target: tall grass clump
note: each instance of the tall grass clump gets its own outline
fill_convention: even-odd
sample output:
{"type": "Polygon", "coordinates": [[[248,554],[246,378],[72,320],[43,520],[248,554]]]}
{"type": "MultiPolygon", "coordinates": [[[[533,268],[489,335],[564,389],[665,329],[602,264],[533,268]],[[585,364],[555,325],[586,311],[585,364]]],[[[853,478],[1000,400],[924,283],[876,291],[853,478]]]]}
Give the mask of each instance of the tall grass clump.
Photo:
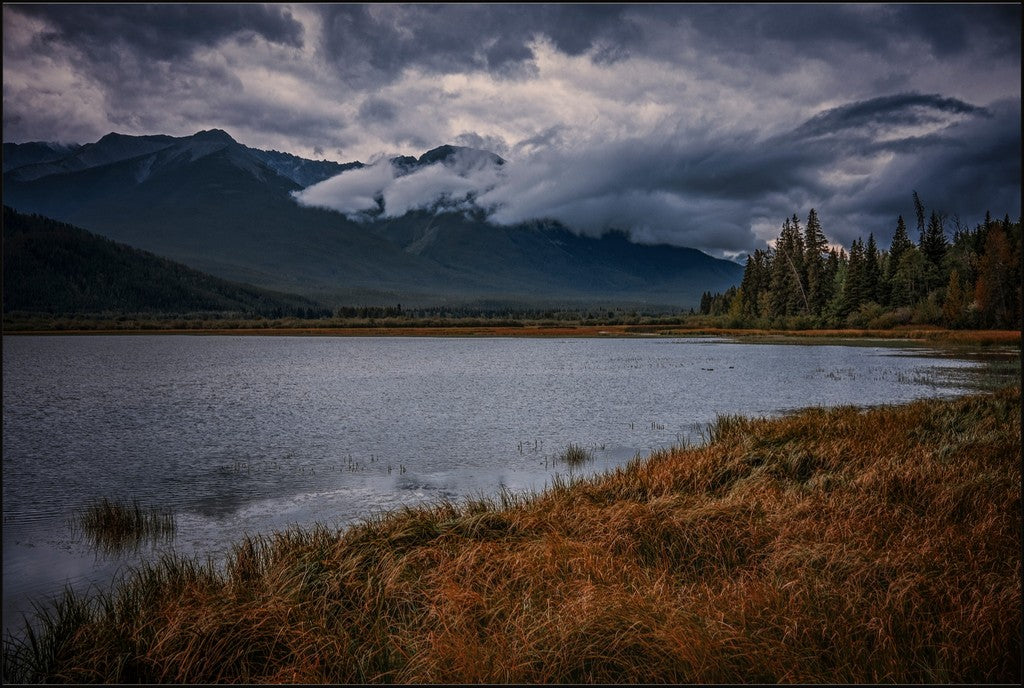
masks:
{"type": "Polygon", "coordinates": [[[570,443],[568,447],[560,454],[558,458],[570,467],[577,467],[582,465],[593,458],[592,452],[582,445],[570,443]]]}
{"type": "Polygon", "coordinates": [[[720,419],[708,444],[661,451],[594,478],[561,481],[541,493],[403,508],[340,530],[292,529],[237,544],[225,566],[207,567],[174,557],[142,568],[96,601],[68,598],[36,627],[34,640],[6,643],[4,678],[31,682],[198,683],[994,683],[1021,683],[1021,393],[1017,387],[990,394],[877,408],[810,409],[774,419],[720,419]]]}
{"type": "Polygon", "coordinates": [[[134,498],[130,502],[116,501],[104,497],[87,505],[79,516],[77,524],[96,549],[106,552],[116,552],[124,549],[135,548],[146,542],[156,542],[172,538],[177,528],[173,513],[154,509],[143,509],[138,500],[134,498]]]}

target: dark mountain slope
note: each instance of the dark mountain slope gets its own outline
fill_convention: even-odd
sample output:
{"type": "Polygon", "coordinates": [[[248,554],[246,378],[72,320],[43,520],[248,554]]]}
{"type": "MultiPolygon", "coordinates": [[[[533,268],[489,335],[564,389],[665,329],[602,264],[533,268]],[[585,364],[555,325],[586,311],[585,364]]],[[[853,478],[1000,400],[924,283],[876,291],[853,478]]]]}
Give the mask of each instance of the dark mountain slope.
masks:
{"type": "Polygon", "coordinates": [[[273,316],[309,314],[322,309],[321,305],[303,297],[271,292],[215,278],[145,252],[94,235],[79,228],[36,215],[26,215],[3,206],[3,310],[5,314],[16,312],[60,314],[149,313],[231,312],[236,314],[273,316]]]}
{"type": "Polygon", "coordinates": [[[5,177],[5,202],[20,210],[51,216],[228,279],[252,282],[275,289],[312,293],[342,285],[357,289],[380,287],[380,262],[392,267],[395,278],[387,281],[401,289],[437,278],[434,266],[424,271],[417,260],[336,213],[299,206],[289,194],[302,187],[276,172],[234,140],[205,132],[158,151],[79,171],[24,182],[5,177]]]}
{"type": "Polygon", "coordinates": [[[471,277],[474,282],[504,285],[506,290],[526,295],[541,295],[557,292],[579,299],[595,294],[639,300],[661,297],[664,304],[685,293],[709,288],[712,283],[725,288],[737,283],[743,268],[733,263],[716,259],[694,249],[664,245],[651,246],[633,243],[622,233],[611,232],[599,238],[576,235],[556,222],[537,222],[511,226],[494,225],[459,213],[434,214],[426,211],[417,211],[393,220],[379,220],[371,225],[371,231],[401,246],[404,250],[471,277]]]}
{"type": "Polygon", "coordinates": [[[35,164],[55,161],[67,157],[81,147],[77,144],[64,144],[49,142],[31,142],[23,144],[2,143],[2,168],[4,173],[17,168],[35,164]]]}

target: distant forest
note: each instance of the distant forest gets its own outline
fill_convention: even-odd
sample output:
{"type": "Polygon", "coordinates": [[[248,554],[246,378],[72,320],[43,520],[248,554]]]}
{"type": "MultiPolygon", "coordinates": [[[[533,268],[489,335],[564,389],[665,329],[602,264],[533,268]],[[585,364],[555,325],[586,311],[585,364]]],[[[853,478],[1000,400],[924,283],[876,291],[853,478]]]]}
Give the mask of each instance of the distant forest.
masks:
{"type": "Polygon", "coordinates": [[[849,250],[830,248],[815,209],[811,209],[803,228],[796,214],[785,220],[774,249],[756,250],[747,260],[741,285],[720,293],[704,292],[699,308],[702,315],[721,316],[725,326],[798,329],[842,327],[861,328],[886,328],[906,324],[928,324],[960,329],[1019,329],[1021,325],[1021,222],[1011,223],[1008,215],[996,221],[987,213],[984,221],[971,229],[954,220],[951,243],[947,237],[947,216],[933,210],[928,217],[918,194],[914,192],[918,242],[911,241],[904,218],[899,215],[889,251],[878,250],[873,234],[854,240],[849,250]]]}

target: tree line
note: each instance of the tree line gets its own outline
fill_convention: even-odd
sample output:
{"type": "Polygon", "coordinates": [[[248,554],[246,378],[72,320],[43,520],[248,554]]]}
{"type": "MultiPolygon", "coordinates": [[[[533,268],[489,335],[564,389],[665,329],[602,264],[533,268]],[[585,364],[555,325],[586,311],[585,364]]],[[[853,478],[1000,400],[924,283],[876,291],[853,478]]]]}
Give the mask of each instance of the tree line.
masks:
{"type": "Polygon", "coordinates": [[[1007,214],[1003,220],[994,220],[989,212],[972,230],[955,218],[951,241],[947,235],[948,217],[937,210],[927,214],[918,194],[913,192],[918,240],[912,242],[903,215],[897,217],[895,231],[888,251],[880,250],[872,233],[854,240],[848,250],[829,246],[816,210],[811,209],[803,226],[797,214],[785,219],[774,248],[756,250],[748,256],[741,284],[722,293],[703,292],[699,313],[726,318],[728,326],[769,328],[852,327],[884,328],[902,324],[929,324],[972,329],[1013,329],[1021,327],[1021,221],[1012,224],[1007,214]]]}

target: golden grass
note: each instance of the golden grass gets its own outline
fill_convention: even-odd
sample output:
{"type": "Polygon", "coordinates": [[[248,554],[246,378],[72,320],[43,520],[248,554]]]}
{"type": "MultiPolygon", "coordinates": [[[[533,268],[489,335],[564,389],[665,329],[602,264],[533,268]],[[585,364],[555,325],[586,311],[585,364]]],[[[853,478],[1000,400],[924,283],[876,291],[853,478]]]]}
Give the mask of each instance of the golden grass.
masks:
{"type": "Polygon", "coordinates": [[[114,594],[91,602],[67,598],[36,637],[38,652],[9,639],[5,654],[8,677],[73,682],[405,682],[940,683],[1021,682],[1021,396],[1016,387],[993,394],[872,409],[807,410],[779,419],[720,418],[707,445],[661,452],[595,479],[558,481],[545,493],[406,508],[336,533],[320,526],[246,540],[236,546],[223,573],[187,560],[164,560],[128,578],[114,594]]]}

